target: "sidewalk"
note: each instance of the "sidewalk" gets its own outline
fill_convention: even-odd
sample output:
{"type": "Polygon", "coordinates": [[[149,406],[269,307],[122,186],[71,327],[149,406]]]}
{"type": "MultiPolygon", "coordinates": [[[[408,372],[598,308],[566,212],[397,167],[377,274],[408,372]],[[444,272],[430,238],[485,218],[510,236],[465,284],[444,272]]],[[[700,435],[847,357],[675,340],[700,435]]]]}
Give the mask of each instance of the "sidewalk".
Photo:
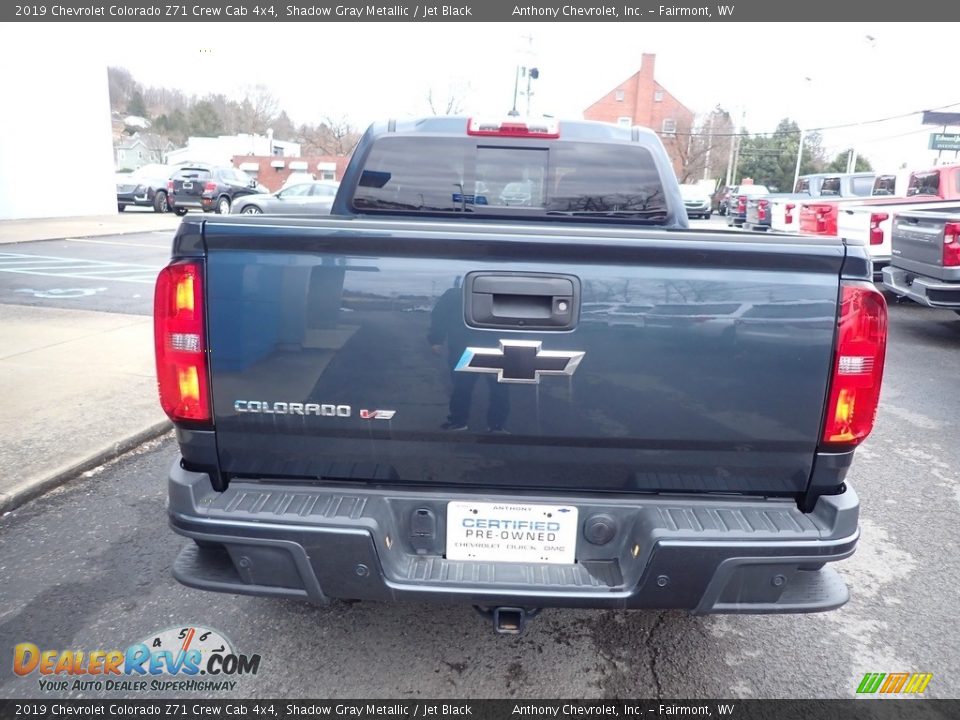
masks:
{"type": "Polygon", "coordinates": [[[79,238],[169,230],[171,234],[179,225],[181,218],[172,213],[161,214],[147,211],[130,210],[112,215],[78,217],[11,220],[0,220],[0,244],[68,238],[79,238]]]}
{"type": "Polygon", "coordinates": [[[159,407],[155,377],[152,330],[152,317],[15,305],[0,305],[0,394],[5,399],[0,421],[0,515],[89,468],[95,467],[169,428],[169,424],[159,407]]]}

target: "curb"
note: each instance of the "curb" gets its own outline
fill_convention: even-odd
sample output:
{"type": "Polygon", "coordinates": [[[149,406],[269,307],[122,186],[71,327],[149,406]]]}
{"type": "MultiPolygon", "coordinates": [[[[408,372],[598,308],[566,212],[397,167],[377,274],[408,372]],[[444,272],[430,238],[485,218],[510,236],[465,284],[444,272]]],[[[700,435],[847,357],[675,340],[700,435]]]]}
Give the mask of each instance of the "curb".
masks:
{"type": "Polygon", "coordinates": [[[23,482],[8,492],[0,493],[0,515],[14,510],[87,471],[118,458],[136,447],[169,431],[173,426],[169,420],[162,420],[139,432],[124,438],[98,450],[81,460],[59,468],[40,478],[23,482]]]}

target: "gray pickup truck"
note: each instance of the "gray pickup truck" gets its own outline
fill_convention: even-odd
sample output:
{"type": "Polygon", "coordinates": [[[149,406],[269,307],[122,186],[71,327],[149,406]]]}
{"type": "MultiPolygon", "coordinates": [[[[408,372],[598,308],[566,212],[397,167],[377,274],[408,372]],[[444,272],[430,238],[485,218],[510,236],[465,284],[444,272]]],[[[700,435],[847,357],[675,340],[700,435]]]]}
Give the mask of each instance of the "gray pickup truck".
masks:
{"type": "Polygon", "coordinates": [[[486,122],[461,117],[375,123],[356,147],[329,218],[226,217],[185,219],[175,237],[172,262],[157,278],[155,321],[161,404],[175,423],[181,455],[169,473],[169,521],[175,532],[192,540],[173,565],[175,578],[192,588],[326,602],[329,598],[461,602],[480,608],[500,633],[517,633],[541,607],[680,608],[695,613],[815,612],[837,608],[849,599],[845,583],[829,563],[850,557],[858,541],[858,498],[845,479],[856,447],[871,432],[878,400],[886,341],[886,305],[871,281],[866,249],[831,238],[784,238],[730,231],[690,230],[671,164],[657,136],[648,130],[577,121],[486,122]]]}
{"type": "Polygon", "coordinates": [[[901,297],[907,297],[921,304],[933,307],[953,309],[960,315],[960,205],[953,207],[933,207],[926,209],[919,208],[895,214],[892,227],[892,258],[890,264],[882,269],[883,284],[887,289],[901,297]]]}

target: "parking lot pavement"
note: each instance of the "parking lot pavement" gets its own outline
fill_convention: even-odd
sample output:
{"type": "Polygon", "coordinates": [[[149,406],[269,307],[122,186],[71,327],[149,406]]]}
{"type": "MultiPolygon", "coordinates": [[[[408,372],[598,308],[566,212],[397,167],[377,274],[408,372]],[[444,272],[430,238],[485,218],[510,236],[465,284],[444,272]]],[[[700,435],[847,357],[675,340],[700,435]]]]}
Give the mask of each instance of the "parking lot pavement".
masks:
{"type": "Polygon", "coordinates": [[[158,405],[152,344],[152,322],[150,317],[55,308],[0,305],[0,390],[5,402],[0,418],[0,464],[6,471],[0,475],[0,511],[14,506],[42,490],[75,474],[77,469],[114,455],[137,439],[142,440],[167,426],[158,405]]]}
{"type": "Polygon", "coordinates": [[[174,230],[162,230],[150,232],[89,238],[72,238],[0,246],[0,303],[145,315],[152,314],[153,287],[158,271],[168,262],[174,230]]]}
{"type": "Polygon", "coordinates": [[[0,475],[0,509],[8,508],[75,474],[77,469],[100,462],[167,427],[157,402],[152,342],[152,296],[155,277],[169,256],[173,229],[93,238],[74,238],[0,245],[0,390],[7,401],[0,417],[0,461],[8,471],[0,475]]]}
{"type": "MultiPolygon", "coordinates": [[[[122,648],[165,628],[202,625],[222,631],[240,652],[262,654],[260,673],[240,678],[232,697],[570,697],[851,697],[864,672],[932,672],[927,697],[960,697],[958,617],[960,613],[960,560],[956,548],[956,520],[960,507],[960,447],[955,441],[959,413],[954,392],[960,321],[954,314],[907,304],[891,306],[891,332],[883,400],[875,432],[859,452],[849,479],[862,498],[862,539],[856,555],[837,566],[852,588],[852,602],[837,611],[817,615],[691,617],[681,613],[546,610],[521,638],[497,636],[467,606],[338,602],[324,609],[297,602],[204,593],[181,587],[170,576],[171,563],[184,542],[166,527],[164,478],[177,449],[169,436],[5,516],[0,523],[0,638],[0,697],[37,697],[37,676],[14,677],[9,656],[13,643],[32,642],[43,648],[122,648]]],[[[69,691],[55,696],[98,695],[94,692],[69,691]]]]}

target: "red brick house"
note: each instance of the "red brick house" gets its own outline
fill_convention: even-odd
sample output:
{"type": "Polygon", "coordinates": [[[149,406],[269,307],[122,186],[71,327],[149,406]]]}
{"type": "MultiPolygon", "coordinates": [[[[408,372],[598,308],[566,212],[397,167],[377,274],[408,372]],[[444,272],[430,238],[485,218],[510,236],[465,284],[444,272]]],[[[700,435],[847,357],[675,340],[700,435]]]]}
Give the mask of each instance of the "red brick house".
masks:
{"type": "Polygon", "coordinates": [[[279,190],[290,175],[295,172],[307,172],[319,179],[341,180],[350,158],[346,156],[315,156],[297,157],[237,155],[232,158],[233,166],[245,172],[265,186],[272,192],[279,190]]]}
{"type": "Polygon", "coordinates": [[[682,161],[678,148],[678,143],[687,141],[694,119],[694,113],[655,80],[655,54],[643,53],[640,68],[637,72],[612,89],[584,111],[584,119],[603,121],[631,126],[638,125],[651,128],[661,136],[674,164],[675,170],[679,171],[682,161]]]}

